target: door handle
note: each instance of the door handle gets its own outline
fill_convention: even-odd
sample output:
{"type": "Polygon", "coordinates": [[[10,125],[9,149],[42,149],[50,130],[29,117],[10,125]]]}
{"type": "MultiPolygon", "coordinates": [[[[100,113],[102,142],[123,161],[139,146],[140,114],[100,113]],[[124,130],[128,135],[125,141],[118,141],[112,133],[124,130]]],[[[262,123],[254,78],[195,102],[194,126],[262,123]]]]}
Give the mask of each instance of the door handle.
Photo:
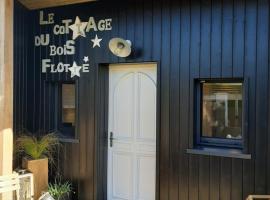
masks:
{"type": "Polygon", "coordinates": [[[110,132],[110,147],[113,147],[113,141],[114,139],[113,134],[114,136],[113,132],[110,132]]]}

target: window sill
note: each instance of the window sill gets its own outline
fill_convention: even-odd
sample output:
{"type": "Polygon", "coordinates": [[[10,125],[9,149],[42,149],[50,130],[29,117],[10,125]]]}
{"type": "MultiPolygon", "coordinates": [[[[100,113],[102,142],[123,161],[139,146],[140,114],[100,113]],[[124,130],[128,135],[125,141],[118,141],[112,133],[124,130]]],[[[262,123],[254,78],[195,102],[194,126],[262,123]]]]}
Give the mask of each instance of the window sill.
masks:
{"type": "Polygon", "coordinates": [[[60,138],[59,141],[63,143],[70,143],[79,144],[79,140],[77,139],[64,138],[60,138]]]}
{"type": "Polygon", "coordinates": [[[225,149],[217,148],[201,147],[197,147],[192,149],[188,149],[185,151],[189,154],[205,155],[210,156],[226,157],[233,158],[247,159],[251,159],[251,154],[246,154],[241,151],[242,150],[234,149],[225,149]]]}

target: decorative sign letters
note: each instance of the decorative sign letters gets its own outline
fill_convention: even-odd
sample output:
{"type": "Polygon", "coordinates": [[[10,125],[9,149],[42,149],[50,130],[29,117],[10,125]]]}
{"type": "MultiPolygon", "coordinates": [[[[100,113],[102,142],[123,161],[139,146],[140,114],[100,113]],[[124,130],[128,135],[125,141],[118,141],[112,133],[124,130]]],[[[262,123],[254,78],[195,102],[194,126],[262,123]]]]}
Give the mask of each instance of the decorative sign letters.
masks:
{"type": "Polygon", "coordinates": [[[52,44],[51,45],[50,34],[46,33],[39,35],[35,36],[34,43],[36,47],[45,47],[49,46],[49,54],[50,58],[42,59],[41,63],[42,69],[42,73],[46,73],[48,72],[53,73],[57,73],[70,72],[72,78],[76,76],[80,77],[80,72],[89,72],[90,65],[88,56],[84,56],[81,62],[77,61],[73,61],[73,63],[66,63],[60,62],[56,64],[52,62],[52,57],[57,56],[70,56],[75,55],[76,51],[75,42],[78,37],[83,37],[89,44],[90,48],[94,48],[101,47],[102,38],[99,38],[97,33],[100,31],[112,31],[112,18],[97,20],[94,17],[90,16],[87,22],[82,22],[79,16],[74,19],[65,19],[61,20],[60,24],[56,24],[54,18],[55,14],[51,13],[45,14],[44,11],[40,11],[39,16],[39,25],[44,26],[49,25],[53,27],[52,33],[56,36],[60,35],[64,35],[72,33],[72,39],[67,40],[63,46],[52,44]],[[95,38],[91,38],[88,42],[87,33],[91,31],[96,32],[95,38]],[[76,64],[78,63],[83,63],[80,65],[76,64]]]}

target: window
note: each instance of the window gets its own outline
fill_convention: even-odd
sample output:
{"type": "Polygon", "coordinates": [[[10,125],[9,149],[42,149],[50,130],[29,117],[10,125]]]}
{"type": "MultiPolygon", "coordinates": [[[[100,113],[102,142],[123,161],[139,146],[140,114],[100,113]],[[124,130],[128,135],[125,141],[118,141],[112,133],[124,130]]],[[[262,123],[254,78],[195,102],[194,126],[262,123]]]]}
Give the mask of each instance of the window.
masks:
{"type": "Polygon", "coordinates": [[[226,147],[243,148],[243,140],[244,136],[243,131],[243,118],[244,104],[243,102],[244,98],[243,93],[244,95],[243,80],[200,80],[197,84],[197,104],[196,115],[197,119],[196,136],[196,145],[203,146],[215,146],[226,147]]]}
{"type": "Polygon", "coordinates": [[[58,113],[58,128],[62,135],[66,138],[75,138],[76,117],[76,91],[75,84],[73,83],[61,83],[59,89],[60,89],[59,94],[60,92],[59,98],[60,96],[59,101],[60,109],[58,113]]]}

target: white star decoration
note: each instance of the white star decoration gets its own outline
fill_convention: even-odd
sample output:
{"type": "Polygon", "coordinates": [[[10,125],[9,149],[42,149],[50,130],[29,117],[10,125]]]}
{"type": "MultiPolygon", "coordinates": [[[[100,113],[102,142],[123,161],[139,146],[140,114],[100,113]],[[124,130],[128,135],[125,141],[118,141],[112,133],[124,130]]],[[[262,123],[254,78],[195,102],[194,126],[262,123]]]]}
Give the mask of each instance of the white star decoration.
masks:
{"type": "Polygon", "coordinates": [[[72,67],[68,68],[71,73],[71,77],[72,79],[75,75],[76,76],[80,77],[80,71],[82,67],[77,65],[75,61],[74,60],[72,67]]]}
{"type": "Polygon", "coordinates": [[[96,34],[95,39],[90,40],[93,42],[93,48],[97,46],[100,47],[100,43],[102,40],[101,38],[100,40],[96,34]]]}
{"type": "Polygon", "coordinates": [[[88,56],[84,56],[84,59],[83,60],[85,63],[89,61],[89,57],[88,56]]]}
{"type": "Polygon", "coordinates": [[[73,34],[72,39],[74,40],[79,36],[81,36],[86,37],[85,33],[85,29],[87,25],[87,22],[81,22],[80,18],[77,16],[74,24],[69,26],[69,27],[73,32],[73,34]]]}

